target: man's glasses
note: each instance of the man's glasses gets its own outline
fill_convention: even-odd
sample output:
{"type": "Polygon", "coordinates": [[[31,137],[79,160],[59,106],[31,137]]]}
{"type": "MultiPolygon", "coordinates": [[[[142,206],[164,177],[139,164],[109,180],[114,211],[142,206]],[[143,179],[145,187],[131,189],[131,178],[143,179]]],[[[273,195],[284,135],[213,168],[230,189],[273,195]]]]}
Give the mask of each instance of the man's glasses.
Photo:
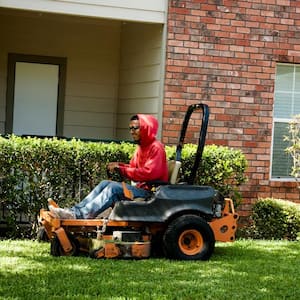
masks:
{"type": "Polygon", "coordinates": [[[129,129],[130,131],[133,130],[135,131],[139,129],[141,127],[139,126],[130,126],[129,129]]]}

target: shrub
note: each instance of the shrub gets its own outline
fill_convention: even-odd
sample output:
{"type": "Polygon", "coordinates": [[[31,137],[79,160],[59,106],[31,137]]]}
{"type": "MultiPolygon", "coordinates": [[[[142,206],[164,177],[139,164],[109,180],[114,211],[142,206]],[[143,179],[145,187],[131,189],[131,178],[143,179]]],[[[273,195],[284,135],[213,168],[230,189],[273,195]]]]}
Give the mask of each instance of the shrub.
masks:
{"type": "MultiPolygon", "coordinates": [[[[247,162],[244,155],[240,150],[230,148],[223,146],[209,145],[204,148],[202,157],[202,161],[199,167],[196,178],[196,183],[202,185],[207,185],[212,186],[221,192],[224,196],[232,198],[236,207],[241,203],[241,196],[238,189],[240,185],[246,181],[245,172],[247,166],[247,162]]],[[[193,165],[196,151],[196,146],[191,144],[185,145],[182,152],[184,176],[184,180],[189,176],[193,165]]]]}
{"type": "Polygon", "coordinates": [[[253,212],[251,217],[253,223],[250,230],[250,234],[253,238],[264,239],[279,239],[296,240],[299,235],[300,231],[300,205],[292,202],[278,199],[267,198],[265,199],[259,199],[253,206],[253,212]]]}
{"type": "MultiPolygon", "coordinates": [[[[128,162],[133,153],[136,146],[132,143],[124,142],[119,143],[85,142],[73,139],[69,141],[55,138],[45,139],[27,137],[23,138],[12,135],[8,138],[0,137],[0,204],[5,207],[6,215],[6,221],[10,226],[10,236],[20,235],[20,229],[17,219],[20,214],[30,217],[38,215],[40,208],[47,207],[47,199],[51,197],[57,200],[61,206],[69,206],[79,201],[99,182],[107,177],[106,170],[106,164],[110,161],[119,161],[128,162]]],[[[212,145],[205,147],[202,164],[197,175],[196,184],[210,185],[221,191],[224,195],[238,199],[238,186],[246,180],[244,173],[246,166],[246,160],[240,151],[212,145]]],[[[196,151],[196,145],[185,145],[182,153],[183,171],[183,180],[189,176],[190,170],[193,165],[196,151]]],[[[169,159],[175,157],[175,146],[167,146],[166,151],[169,159]]],[[[35,220],[30,221],[35,225],[35,220]]]]}

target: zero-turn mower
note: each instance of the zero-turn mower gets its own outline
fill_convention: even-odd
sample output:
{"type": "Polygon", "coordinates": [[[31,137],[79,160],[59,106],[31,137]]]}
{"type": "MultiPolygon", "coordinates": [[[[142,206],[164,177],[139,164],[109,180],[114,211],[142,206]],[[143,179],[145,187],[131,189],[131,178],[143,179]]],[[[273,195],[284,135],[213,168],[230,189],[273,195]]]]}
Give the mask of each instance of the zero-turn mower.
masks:
{"type": "MultiPolygon", "coordinates": [[[[208,260],[213,253],[216,241],[227,242],[234,242],[238,216],[231,199],[225,198],[213,187],[196,185],[194,183],[197,171],[200,164],[205,143],[209,114],[208,106],[204,104],[189,105],[183,122],[179,140],[176,150],[176,159],[170,172],[170,182],[166,184],[158,183],[151,196],[147,199],[124,200],[116,203],[107,216],[94,219],[58,219],[49,211],[41,209],[39,217],[39,223],[44,229],[47,236],[50,240],[51,248],[50,253],[55,256],[73,256],[84,253],[94,258],[146,258],[157,255],[162,255],[172,259],[189,260],[208,260]],[[191,115],[196,110],[202,110],[202,121],[194,164],[187,182],[177,182],[178,171],[181,165],[181,154],[188,125],[191,115]]],[[[125,196],[127,191],[123,190],[125,196]]]]}

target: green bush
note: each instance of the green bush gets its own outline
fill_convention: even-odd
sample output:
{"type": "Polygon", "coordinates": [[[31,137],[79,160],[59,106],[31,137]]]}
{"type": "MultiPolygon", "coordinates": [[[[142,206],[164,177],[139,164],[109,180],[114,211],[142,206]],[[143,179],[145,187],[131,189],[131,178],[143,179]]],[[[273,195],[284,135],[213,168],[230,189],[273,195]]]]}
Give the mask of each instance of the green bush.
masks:
{"type": "MultiPolygon", "coordinates": [[[[20,235],[17,219],[19,215],[34,216],[38,215],[40,208],[47,207],[47,199],[51,197],[58,201],[62,207],[71,205],[81,200],[94,186],[107,177],[106,170],[106,164],[110,161],[119,161],[128,162],[136,147],[134,144],[126,142],[117,143],[87,142],[73,139],[69,141],[55,138],[45,139],[27,137],[23,138],[12,135],[8,138],[0,137],[0,203],[4,206],[7,213],[6,220],[11,230],[10,236],[20,235]]],[[[205,147],[201,166],[197,175],[196,184],[210,185],[221,191],[227,197],[232,197],[236,204],[239,197],[238,186],[246,180],[244,173],[247,164],[244,156],[240,151],[212,145],[205,147]]],[[[196,145],[185,145],[182,154],[183,171],[182,176],[184,180],[188,177],[194,162],[194,156],[196,152],[196,145]]],[[[175,146],[166,146],[167,157],[171,160],[175,155],[175,146]]],[[[33,225],[36,220],[32,220],[33,225]]]]}
{"type": "MultiPolygon", "coordinates": [[[[207,145],[204,149],[201,163],[198,170],[195,183],[201,185],[207,185],[212,186],[221,192],[224,196],[232,198],[236,207],[241,203],[241,196],[238,189],[240,185],[246,181],[245,172],[247,166],[247,162],[243,153],[239,150],[230,148],[223,146],[211,145],[207,145]]],[[[182,153],[182,157],[183,181],[186,181],[190,175],[194,162],[197,147],[191,143],[184,146],[182,153]]]]}
{"type": "Polygon", "coordinates": [[[299,237],[300,229],[300,205],[292,202],[278,199],[267,198],[265,199],[260,199],[253,205],[252,222],[250,233],[251,237],[259,239],[280,239],[295,240],[299,237]]]}

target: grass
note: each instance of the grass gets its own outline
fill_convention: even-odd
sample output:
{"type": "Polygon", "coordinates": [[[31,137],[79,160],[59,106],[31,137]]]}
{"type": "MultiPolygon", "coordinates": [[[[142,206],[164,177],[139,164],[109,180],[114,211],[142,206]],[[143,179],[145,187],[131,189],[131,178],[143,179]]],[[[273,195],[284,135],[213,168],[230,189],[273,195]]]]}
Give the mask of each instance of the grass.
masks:
{"type": "Polygon", "coordinates": [[[142,260],[114,260],[104,259],[97,260],[85,257],[52,257],[49,253],[50,244],[27,240],[2,240],[0,244],[0,299],[156,299],[279,299],[299,299],[300,293],[300,243],[284,241],[263,241],[241,240],[226,244],[218,243],[211,259],[207,262],[199,261],[172,261],[161,258],[153,258],[142,260]]]}

